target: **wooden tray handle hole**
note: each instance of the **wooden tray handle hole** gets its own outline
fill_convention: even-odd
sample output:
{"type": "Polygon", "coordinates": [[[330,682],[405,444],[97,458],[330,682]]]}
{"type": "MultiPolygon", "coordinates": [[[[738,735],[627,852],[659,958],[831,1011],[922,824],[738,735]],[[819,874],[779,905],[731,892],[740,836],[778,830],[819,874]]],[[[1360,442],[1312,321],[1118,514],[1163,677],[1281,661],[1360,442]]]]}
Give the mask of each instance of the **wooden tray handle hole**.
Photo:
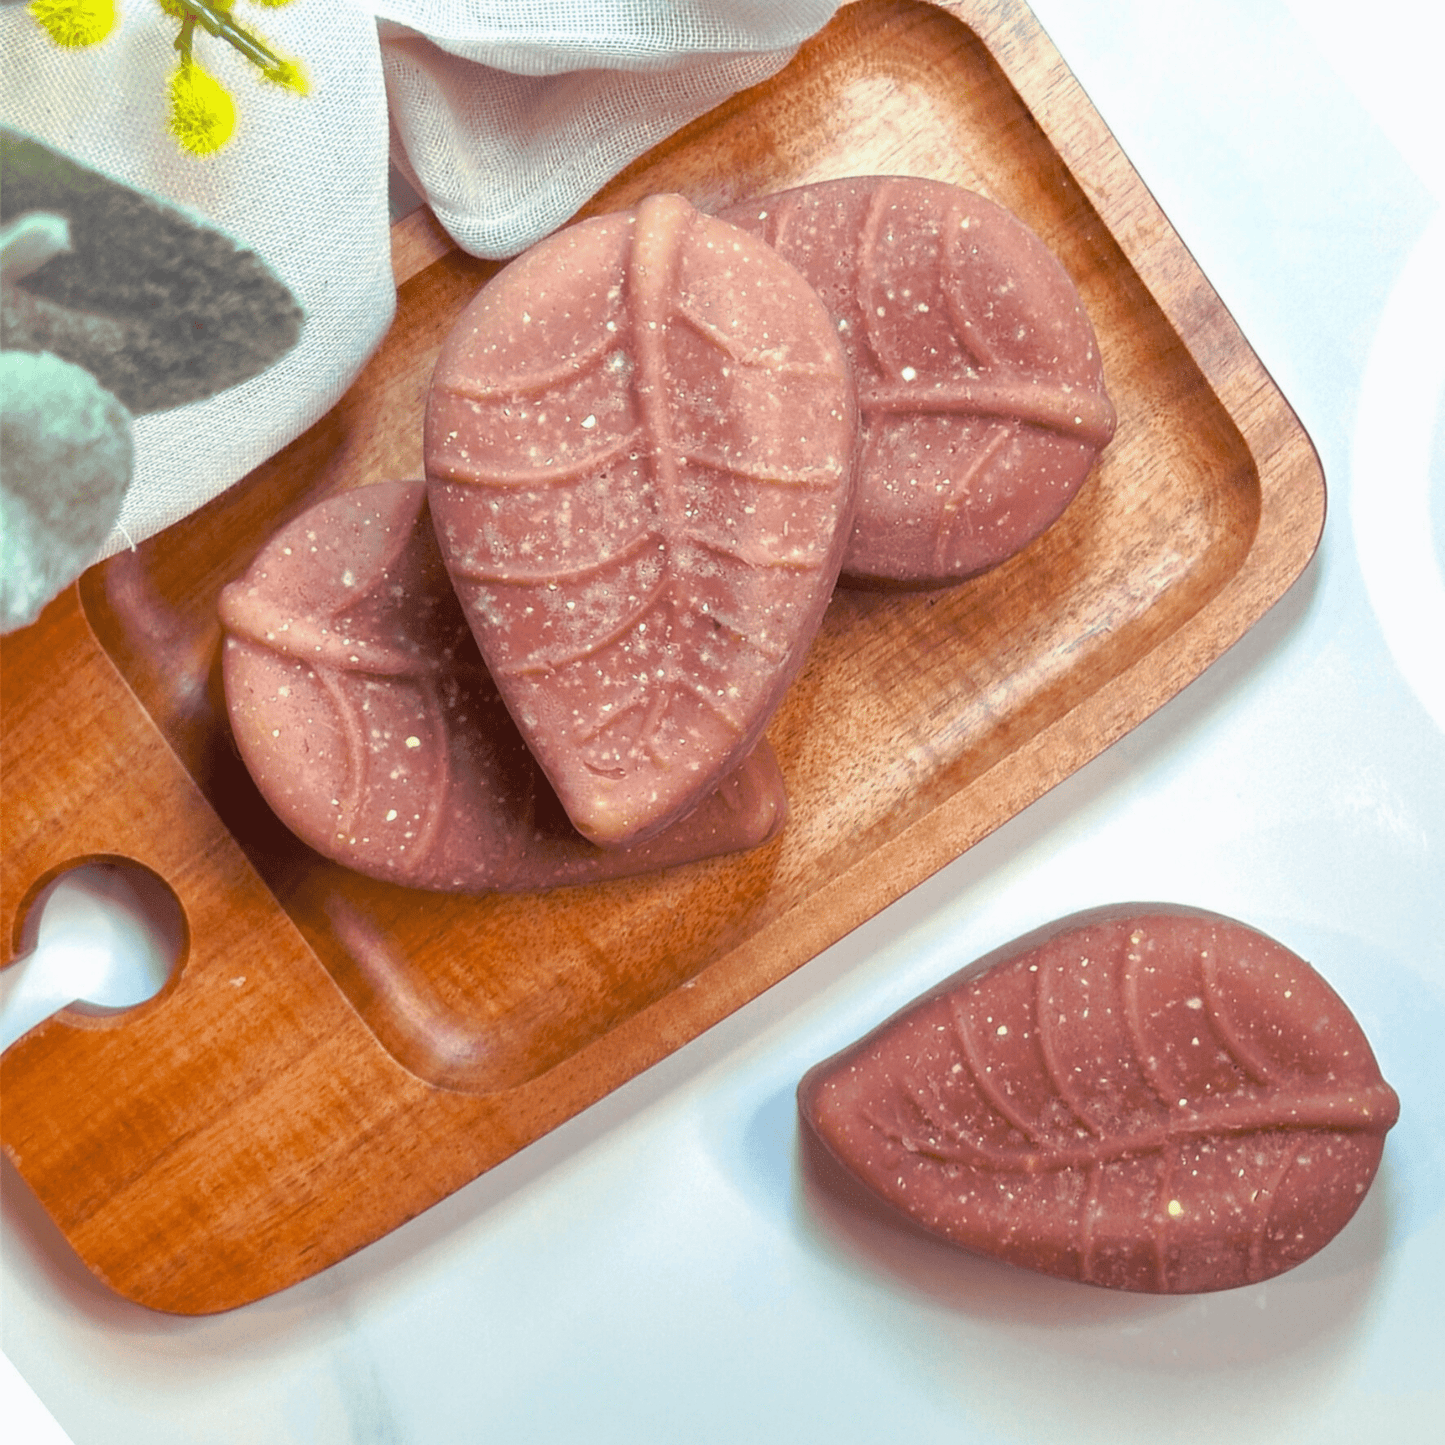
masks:
{"type": "Polygon", "coordinates": [[[188,930],[183,909],[173,889],[152,870],[125,857],[89,858],[59,871],[38,887],[23,913],[15,961],[0,971],[0,1051],[59,1010],[101,1018],[133,1008],[158,995],[177,971],[186,949],[188,930]]]}

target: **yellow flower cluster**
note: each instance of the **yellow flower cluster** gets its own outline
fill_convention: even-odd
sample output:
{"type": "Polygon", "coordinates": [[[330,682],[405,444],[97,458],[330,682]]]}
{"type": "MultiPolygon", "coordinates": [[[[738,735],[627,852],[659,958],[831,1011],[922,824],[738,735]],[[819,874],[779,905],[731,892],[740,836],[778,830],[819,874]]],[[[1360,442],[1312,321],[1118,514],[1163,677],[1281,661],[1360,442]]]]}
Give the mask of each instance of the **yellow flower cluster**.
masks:
{"type": "Polygon", "coordinates": [[[67,48],[87,47],[99,43],[115,28],[118,17],[114,0],[32,0],[27,11],[56,43],[67,48]]]}
{"type": "MultiPolygon", "coordinates": [[[[309,82],[299,63],[276,54],[255,32],[237,22],[232,12],[234,0],[155,0],[159,9],[181,25],[174,45],[180,61],[169,82],[169,130],[183,150],[197,156],[210,155],[225,146],[235,132],[237,116],[234,100],[221,84],[195,61],[192,53],[197,29],[227,42],[256,67],[262,80],[303,95],[309,92],[309,82]]],[[[102,42],[116,27],[118,16],[115,0],[31,0],[27,11],[55,43],[67,48],[88,47],[102,42]]],[[[291,0],[250,0],[267,8],[278,8],[291,0]]]]}
{"type": "Polygon", "coordinates": [[[170,109],[167,126],[182,148],[195,155],[211,154],[225,145],[235,131],[236,115],[234,103],[228,92],[211,76],[193,62],[183,62],[173,74],[169,83],[170,109]]]}

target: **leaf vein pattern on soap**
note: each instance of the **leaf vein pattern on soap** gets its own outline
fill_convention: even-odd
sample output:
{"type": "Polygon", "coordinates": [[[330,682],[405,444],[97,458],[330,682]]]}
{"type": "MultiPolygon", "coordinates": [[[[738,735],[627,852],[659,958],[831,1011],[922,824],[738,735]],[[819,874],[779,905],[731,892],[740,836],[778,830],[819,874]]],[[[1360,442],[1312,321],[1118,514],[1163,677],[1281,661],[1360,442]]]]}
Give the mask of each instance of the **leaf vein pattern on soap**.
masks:
{"type": "Polygon", "coordinates": [[[865,419],[938,413],[998,420],[1012,431],[1023,425],[1037,426],[1099,449],[1112,437],[1115,423],[1114,408],[1104,395],[1085,386],[1044,379],[1020,371],[988,341],[989,327],[971,311],[970,263],[967,254],[967,202],[963,195],[951,199],[940,220],[940,248],[933,265],[933,285],[927,305],[941,307],[951,323],[957,355],[952,365],[946,357],[929,365],[913,354],[894,354],[883,322],[900,303],[883,283],[888,271],[889,247],[879,236],[896,187],[882,183],[871,195],[858,248],[858,306],[862,321],[864,351],[871,364],[859,378],[859,406],[865,419]]]}
{"type": "Polygon", "coordinates": [[[1156,1286],[1162,1291],[1168,1290],[1168,1269],[1165,1231],[1174,1177],[1179,1161],[1178,1149],[1166,1147],[1159,1151],[1159,1175],[1152,1207],[1147,1220],[1147,1236],[1151,1249],[1156,1286]]]}
{"type": "Polygon", "coordinates": [[[526,489],[561,489],[592,476],[596,471],[618,461],[631,450],[643,444],[640,428],[562,461],[555,460],[531,467],[513,466],[506,468],[469,465],[453,456],[445,473],[448,480],[461,484],[505,493],[526,489]]]}
{"type": "Polygon", "coordinates": [[[1258,1213],[1249,1248],[1249,1266],[1251,1274],[1257,1277],[1261,1272],[1274,1205],[1280,1194],[1284,1181],[1299,1159],[1299,1149],[1289,1149],[1284,1152],[1279,1163],[1268,1182],[1259,1191],[1263,1204],[1258,1213]]]}
{"type": "Polygon", "coordinates": [[[503,379],[489,385],[473,379],[456,379],[451,384],[452,393],[466,400],[479,402],[515,400],[549,392],[559,384],[601,365],[618,348],[615,332],[599,328],[591,343],[559,361],[555,366],[525,373],[511,373],[503,379]]]}
{"type": "Polygon", "coordinates": [[[1167,1110],[1173,1106],[1177,1091],[1168,1087],[1163,1077],[1156,1053],[1147,1044],[1140,997],[1140,969],[1143,961],[1142,936],[1130,935],[1125,945],[1120,972],[1120,991],[1122,1009],[1128,1022],[1130,1040],[1139,1069],[1146,1083],[1167,1110]]]}
{"type": "Polygon", "coordinates": [[[1260,1058],[1255,1050],[1249,1048],[1233,1025],[1219,997],[1216,956],[1212,950],[1206,952],[1201,961],[1201,986],[1202,996],[1213,1024],[1223,1035],[1231,1055],[1248,1077],[1258,1085],[1268,1085],[1273,1072],[1267,1062],[1260,1058]]]}
{"type": "Polygon", "coordinates": [[[966,288],[960,283],[970,265],[965,256],[967,228],[963,225],[964,209],[961,197],[954,197],[947,208],[945,226],[945,247],[941,262],[941,293],[960,344],[980,369],[994,369],[999,363],[998,352],[989,342],[987,330],[978,324],[978,319],[963,309],[962,300],[966,288]]]}
{"type": "Polygon", "coordinates": [[[532,570],[514,566],[497,570],[487,570],[472,566],[458,566],[453,569],[454,575],[479,584],[521,587],[551,587],[584,582],[632,561],[645,551],[650,544],[655,548],[658,544],[658,533],[644,532],[634,537],[618,550],[571,569],[550,567],[532,570]]]}
{"type": "Polygon", "coordinates": [[[366,747],[362,724],[338,675],[339,669],[327,666],[313,666],[314,676],[325,694],[329,697],[340,728],[344,746],[344,783],[339,792],[337,820],[338,831],[353,832],[362,806],[366,787],[366,747]]]}
{"type": "Polygon", "coordinates": [[[1059,1009],[1056,990],[1050,986],[1055,980],[1058,971],[1057,962],[1050,956],[1039,962],[1034,978],[1034,1013],[1037,1023],[1041,1056],[1049,1083],[1066,1109],[1078,1122],[1079,1127],[1084,1133],[1099,1137],[1103,1129],[1090,1115],[1083,1101],[1075,1095],[1069,1074],[1060,1062],[1055,1033],[1065,1025],[1067,1016],[1059,1009]]]}
{"type": "Polygon", "coordinates": [[[700,466],[766,487],[829,490],[837,485],[837,467],[786,468],[751,465],[742,459],[725,457],[715,452],[705,452],[700,449],[689,449],[684,454],[684,459],[700,466]]]}
{"type": "MultiPolygon", "coordinates": [[[[962,1082],[947,1101],[928,1082],[924,1069],[899,1074],[886,1108],[868,1110],[869,1124],[914,1152],[948,1164],[970,1164],[1029,1173],[1094,1166],[1138,1156],[1156,1155],[1190,1141],[1280,1130],[1375,1132],[1388,1109],[1386,1089],[1337,1088],[1318,1082],[1273,1080],[1274,1093],[1265,1096],[1258,1083],[1262,1067],[1257,1059],[1247,1068],[1248,1052],[1234,1060],[1247,1082],[1229,1093],[1212,1094],[1194,1102],[1159,1095],[1163,1118],[1146,1109],[1133,1119],[1105,1126],[1059,1086],[1064,1074],[1051,1038],[1067,1034],[1074,1020],[1057,1017],[1041,976],[1028,1026],[1042,1031],[1041,1049],[1047,1073],[1072,1127],[1029,1118],[1000,1090],[955,999],[949,999],[962,1082]],[[1006,1123],[1015,1141],[1004,1144],[990,1137],[977,1105],[1006,1123]]],[[[1132,1057],[1126,1063],[1142,1075],[1149,1046],[1137,1017],[1129,1019],[1121,968],[1110,970],[1111,997],[1106,1005],[1124,1014],[1132,1057]]],[[[1206,1003],[1204,1012],[1214,1019],[1220,1012],[1206,1003]]]]}
{"type": "Polygon", "coordinates": [[[499,669],[502,676],[522,676],[553,671],[574,665],[588,658],[596,656],[631,635],[640,620],[669,601],[670,587],[665,577],[613,626],[581,641],[571,648],[536,651],[521,660],[499,669]]]}
{"type": "Polygon", "coordinates": [[[434,663],[412,651],[378,639],[353,637],[343,629],[337,616],[321,622],[282,608],[268,597],[252,592],[226,596],[221,620],[228,631],[289,658],[311,665],[399,678],[422,677],[434,663]]]}
{"type": "MultiPolygon", "coordinates": [[[[344,765],[345,784],[338,799],[337,831],[352,837],[368,826],[362,814],[374,791],[370,765],[374,755],[355,695],[355,683],[347,681],[348,674],[365,676],[363,669],[312,665],[315,678],[331,701],[342,732],[346,755],[344,765]]],[[[403,860],[395,866],[398,881],[414,876],[425,863],[442,829],[452,788],[450,750],[434,726],[427,725],[425,739],[419,738],[417,751],[424,766],[420,774],[426,781],[414,835],[407,843],[403,860]]],[[[443,715],[435,668],[418,668],[410,678],[420,696],[417,713],[430,721],[443,715]]]]}
{"type": "Polygon", "coordinates": [[[934,538],[933,559],[935,570],[942,574],[946,571],[956,546],[959,532],[967,534],[972,530],[973,514],[970,507],[975,484],[985,476],[999,454],[1008,443],[1013,430],[1005,423],[994,423],[984,443],[973,452],[963,474],[948,492],[940,509],[938,527],[934,538]]]}
{"type": "Polygon", "coordinates": [[[1011,1105],[1001,1088],[992,1076],[992,1070],[981,1058],[972,1032],[957,999],[950,1001],[955,1030],[974,1083],[990,1107],[1031,1144],[1036,1146],[1043,1142],[1030,1121],[1011,1105]]]}
{"type": "MultiPolygon", "coordinates": [[[[654,531],[638,534],[618,550],[571,569],[554,567],[530,570],[515,566],[494,570],[465,564],[454,567],[454,575],[477,584],[522,587],[549,587],[586,582],[634,559],[649,546],[661,547],[660,534],[654,531]]],[[[777,555],[726,543],[709,535],[684,531],[679,539],[705,551],[752,568],[807,572],[818,570],[824,563],[822,552],[796,550],[786,555],[777,555]]]]}
{"type": "Polygon", "coordinates": [[[736,366],[748,368],[773,376],[788,376],[808,378],[830,378],[835,374],[832,368],[823,364],[787,359],[774,352],[739,346],[737,339],[688,309],[684,303],[673,314],[736,366]]]}

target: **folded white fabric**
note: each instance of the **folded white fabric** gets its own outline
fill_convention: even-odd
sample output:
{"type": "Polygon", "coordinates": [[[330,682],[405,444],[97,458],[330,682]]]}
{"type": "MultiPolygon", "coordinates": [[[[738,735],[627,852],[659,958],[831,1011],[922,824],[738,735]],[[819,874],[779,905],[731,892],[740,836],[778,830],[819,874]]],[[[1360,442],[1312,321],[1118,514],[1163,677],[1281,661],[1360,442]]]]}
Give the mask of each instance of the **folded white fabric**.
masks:
{"type": "Polygon", "coordinates": [[[253,11],[277,51],[302,58],[312,80],[306,97],[258,81],[255,70],[225,44],[198,36],[195,58],[233,94],[238,116],[235,136],[218,154],[200,158],[183,153],[166,129],[167,80],[176,66],[176,25],[149,0],[126,0],[116,29],[94,48],[63,49],[53,44],[19,4],[0,7],[0,121],[46,143],[92,169],[201,216],[262,257],[305,309],[298,345],[262,374],[203,400],[135,418],[134,471],[116,527],[97,554],[97,561],[166,527],[231,485],[330,410],[384,335],[394,312],[387,194],[388,132],[375,21],[361,8],[309,0],[276,11],[253,11]]]}
{"type": "Polygon", "coordinates": [[[567,220],[588,197],[639,154],[727,97],[777,73],[802,42],[832,17],[836,0],[481,0],[378,0],[383,65],[395,136],[394,157],[459,245],[478,256],[511,256],[567,220]]]}
{"type": "Polygon", "coordinates": [[[44,141],[82,164],[197,213],[261,256],[305,308],[301,341],[267,372],[204,400],[135,418],[133,480],[116,526],[96,560],[152,535],[215,496],[312,424],[337,401],[386,332],[395,308],[389,249],[388,159],[392,152],[458,243],[479,256],[510,256],[566,220],[603,182],[651,145],[727,96],[776,72],[832,14],[838,0],[389,0],[374,5],[305,0],[277,9],[239,6],[279,53],[299,59],[311,79],[309,96],[258,82],[255,71],[227,46],[197,32],[196,57],[233,94],[239,116],[235,137],[220,153],[200,159],[182,153],[166,130],[165,86],[176,64],[175,25],[149,0],[120,0],[120,24],[104,42],[86,49],[63,49],[50,42],[20,4],[0,5],[0,122],[44,141]]]}

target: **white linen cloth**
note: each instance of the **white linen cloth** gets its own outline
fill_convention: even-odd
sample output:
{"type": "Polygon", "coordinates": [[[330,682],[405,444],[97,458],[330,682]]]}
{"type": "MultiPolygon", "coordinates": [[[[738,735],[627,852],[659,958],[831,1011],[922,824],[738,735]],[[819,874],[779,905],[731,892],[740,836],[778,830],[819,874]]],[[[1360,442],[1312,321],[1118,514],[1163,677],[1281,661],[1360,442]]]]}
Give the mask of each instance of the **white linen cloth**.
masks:
{"type": "Polygon", "coordinates": [[[777,73],[801,42],[831,18],[836,0],[502,0],[380,0],[383,70],[403,169],[457,243],[475,255],[510,256],[562,223],[604,182],[652,145],[729,96],[777,73]]]}
{"type": "Polygon", "coordinates": [[[194,57],[232,92],[239,116],[235,137],[220,153],[201,160],[182,154],[165,129],[165,84],[175,65],[175,23],[148,0],[120,0],[120,25],[99,46],[71,51],[54,46],[19,4],[0,5],[0,122],[34,136],[86,165],[205,217],[264,259],[297,297],[307,316],[298,345],[264,374],[203,401],[135,418],[135,474],[115,529],[95,560],[142,541],[218,494],[321,417],[343,393],[391,324],[395,302],[389,251],[388,160],[393,157],[459,244],[476,255],[508,257],[564,222],[603,182],[651,145],[731,94],[776,72],[831,15],[839,0],[386,0],[299,0],[279,10],[239,4],[236,15],[284,55],[301,60],[312,86],[304,98],[266,83],[228,46],[198,31],[194,57]]]}

